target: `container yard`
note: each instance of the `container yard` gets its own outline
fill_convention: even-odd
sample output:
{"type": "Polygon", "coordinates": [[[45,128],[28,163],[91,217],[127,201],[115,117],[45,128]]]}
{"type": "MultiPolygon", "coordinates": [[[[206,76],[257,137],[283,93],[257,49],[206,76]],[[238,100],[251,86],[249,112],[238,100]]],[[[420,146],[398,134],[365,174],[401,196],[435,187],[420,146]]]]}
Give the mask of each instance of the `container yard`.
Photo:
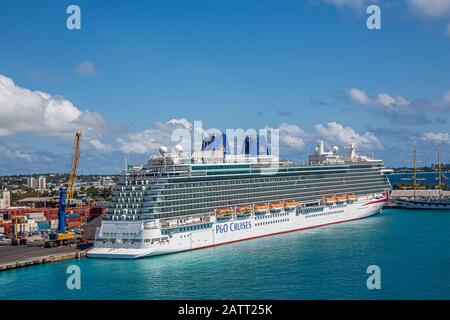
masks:
{"type": "Polygon", "coordinates": [[[89,241],[92,237],[94,226],[87,227],[91,221],[102,216],[106,212],[105,208],[89,205],[81,206],[75,197],[75,186],[77,179],[77,171],[80,159],[81,134],[79,130],[75,135],[70,174],[67,182],[59,186],[59,197],[31,197],[22,199],[17,202],[25,206],[11,207],[0,210],[0,270],[6,270],[14,268],[86,256],[86,249],[90,246],[89,241]],[[88,230],[88,239],[83,234],[85,229],[88,230]]]}
{"type": "Polygon", "coordinates": [[[49,238],[58,228],[58,208],[41,208],[37,209],[28,207],[14,208],[5,209],[0,211],[0,271],[21,267],[70,259],[85,257],[87,248],[91,246],[90,241],[92,237],[93,230],[98,223],[90,223],[96,220],[100,220],[106,209],[101,207],[82,206],[67,208],[67,218],[66,223],[67,229],[73,232],[76,245],[68,246],[46,247],[46,242],[49,238]],[[16,221],[20,220],[21,224],[20,229],[16,221]],[[85,236],[84,231],[85,229],[89,230],[85,236]],[[14,239],[18,239],[14,246],[14,239]]]}
{"type": "MultiPolygon", "coordinates": [[[[0,211],[0,237],[7,238],[11,235],[13,228],[12,223],[13,217],[25,217],[26,222],[25,227],[25,231],[32,234],[37,234],[44,233],[49,230],[57,228],[58,222],[58,208],[41,208],[37,209],[28,207],[22,207],[20,208],[15,207],[1,210],[0,211]]],[[[67,213],[67,218],[66,223],[68,228],[78,228],[83,225],[100,216],[105,212],[105,208],[100,207],[82,206],[80,207],[71,207],[66,209],[67,213]]]]}

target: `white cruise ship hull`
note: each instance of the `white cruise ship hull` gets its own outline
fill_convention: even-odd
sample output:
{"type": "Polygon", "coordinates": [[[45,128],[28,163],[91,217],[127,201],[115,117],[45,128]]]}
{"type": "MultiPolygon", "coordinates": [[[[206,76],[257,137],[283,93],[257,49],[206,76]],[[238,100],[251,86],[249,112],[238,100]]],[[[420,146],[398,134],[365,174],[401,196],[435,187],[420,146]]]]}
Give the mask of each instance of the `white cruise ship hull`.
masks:
{"type": "Polygon", "coordinates": [[[206,227],[196,227],[192,224],[178,225],[178,231],[166,235],[158,225],[147,226],[145,221],[103,221],[101,227],[97,232],[97,239],[103,239],[102,241],[96,240],[95,247],[88,251],[88,257],[95,258],[110,258],[133,259],[204,248],[240,241],[301,230],[365,218],[379,213],[387,199],[384,193],[377,195],[363,196],[353,203],[339,204],[312,209],[309,213],[302,212],[300,208],[289,211],[282,210],[276,213],[269,213],[262,215],[253,215],[247,218],[233,219],[226,221],[213,221],[206,227]]]}

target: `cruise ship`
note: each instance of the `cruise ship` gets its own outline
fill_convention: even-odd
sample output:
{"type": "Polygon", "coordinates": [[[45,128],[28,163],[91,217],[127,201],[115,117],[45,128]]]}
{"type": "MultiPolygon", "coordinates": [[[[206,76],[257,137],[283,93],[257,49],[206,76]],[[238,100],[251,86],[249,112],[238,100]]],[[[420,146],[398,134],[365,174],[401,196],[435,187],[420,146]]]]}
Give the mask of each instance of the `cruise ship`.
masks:
{"type": "Polygon", "coordinates": [[[146,165],[129,165],[113,193],[113,198],[107,214],[96,232],[94,247],[88,251],[88,257],[99,258],[125,258],[132,259],[211,247],[225,244],[365,218],[379,213],[388,199],[391,187],[382,161],[357,154],[355,145],[349,146],[347,155],[343,156],[338,147],[326,148],[323,142],[319,142],[307,162],[300,164],[280,160],[266,153],[235,155],[227,155],[220,151],[205,151],[201,154],[184,156],[181,146],[175,147],[176,152],[168,153],[167,147],[161,147],[159,155],[151,157],[146,165]]]}

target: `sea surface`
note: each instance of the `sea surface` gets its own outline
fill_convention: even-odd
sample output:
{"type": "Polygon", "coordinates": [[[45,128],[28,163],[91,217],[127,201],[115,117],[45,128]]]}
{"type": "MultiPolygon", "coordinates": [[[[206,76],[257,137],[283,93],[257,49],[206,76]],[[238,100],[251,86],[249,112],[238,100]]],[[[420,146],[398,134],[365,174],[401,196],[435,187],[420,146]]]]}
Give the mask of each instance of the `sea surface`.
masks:
{"type": "Polygon", "coordinates": [[[412,211],[396,209],[385,209],[382,213],[366,219],[225,245],[212,248],[136,260],[106,260],[86,258],[78,260],[71,260],[0,272],[0,299],[450,299],[450,211],[412,211]],[[66,271],[70,265],[78,265],[81,271],[81,289],[68,290],[66,283],[68,275],[66,271]],[[381,289],[369,290],[366,283],[369,276],[366,272],[369,265],[378,265],[381,271],[381,289]]]}

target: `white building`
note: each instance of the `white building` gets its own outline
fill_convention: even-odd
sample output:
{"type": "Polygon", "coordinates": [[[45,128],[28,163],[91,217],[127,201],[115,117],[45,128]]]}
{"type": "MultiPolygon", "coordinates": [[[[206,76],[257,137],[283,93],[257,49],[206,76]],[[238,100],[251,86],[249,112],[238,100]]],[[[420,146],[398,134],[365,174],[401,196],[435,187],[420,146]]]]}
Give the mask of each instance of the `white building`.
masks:
{"type": "Polygon", "coordinates": [[[30,188],[37,189],[39,187],[39,183],[38,179],[32,177],[28,177],[27,180],[27,186],[30,188]]]}
{"type": "Polygon", "coordinates": [[[1,194],[2,197],[0,199],[0,209],[5,209],[10,207],[10,191],[7,190],[7,188],[4,188],[1,194]]]}
{"type": "Polygon", "coordinates": [[[43,190],[47,189],[46,188],[46,177],[44,176],[40,176],[38,180],[38,189],[43,190]]]}

